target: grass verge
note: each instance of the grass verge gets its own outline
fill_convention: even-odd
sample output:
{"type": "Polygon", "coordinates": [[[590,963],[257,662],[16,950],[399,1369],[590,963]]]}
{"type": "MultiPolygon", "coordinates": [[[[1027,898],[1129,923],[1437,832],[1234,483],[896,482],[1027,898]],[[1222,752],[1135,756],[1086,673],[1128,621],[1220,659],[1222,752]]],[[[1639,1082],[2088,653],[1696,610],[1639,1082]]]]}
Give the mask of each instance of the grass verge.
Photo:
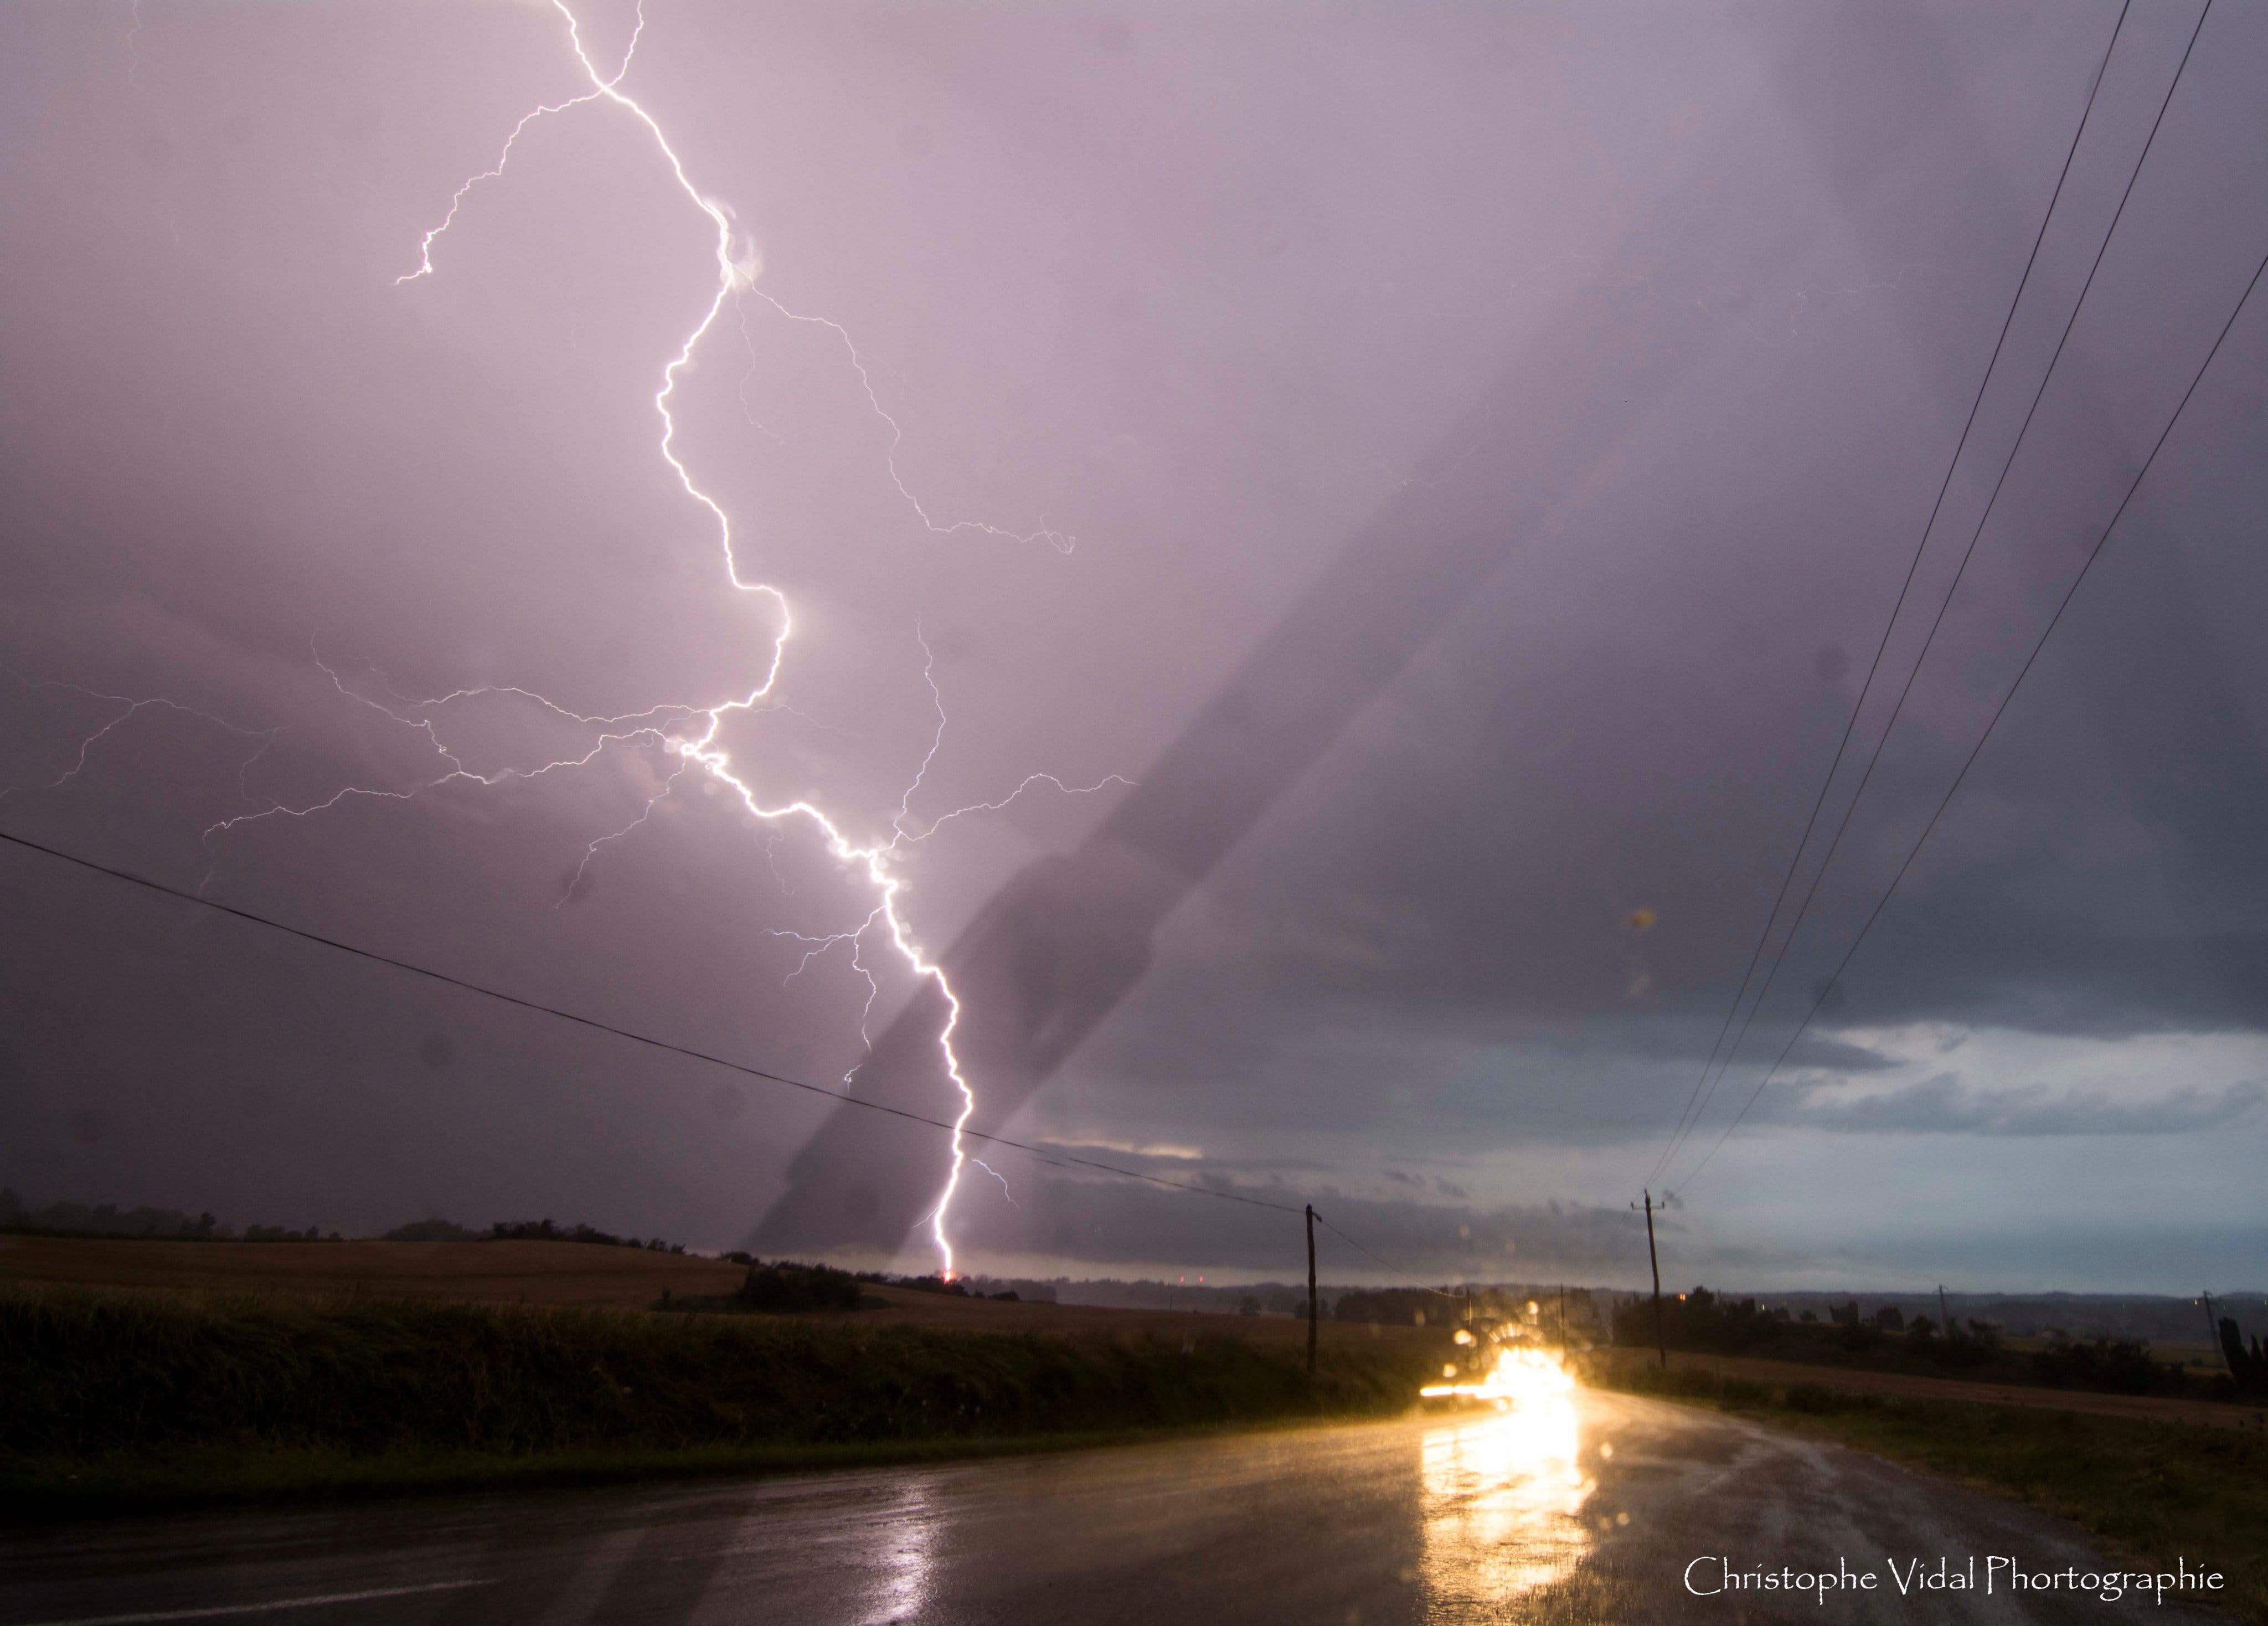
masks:
{"type": "Polygon", "coordinates": [[[1398,1346],[1328,1348],[1312,1381],[1296,1354],[1216,1334],[1138,1339],[954,1333],[754,1317],[718,1318],[463,1305],[173,1298],[48,1290],[0,1293],[0,1514],[19,1519],[210,1501],[615,1479],[677,1473],[775,1471],[1040,1449],[1265,1423],[1391,1413],[1406,1406],[1436,1356],[1398,1346]]]}
{"type": "Polygon", "coordinates": [[[2248,1621],[2268,1626],[2268,1437],[2223,1428],[2154,1423],[2043,1409],[1843,1391],[1817,1384],[1771,1385],[1689,1369],[1609,1368],[1600,1363],[1585,1378],[1596,1386],[1706,1404],[1853,1447],[2018,1499],[2080,1525],[2102,1538],[2114,1555],[2155,1571],[2182,1558],[2222,1571],[2228,1578],[2221,1606],[2248,1621]]]}

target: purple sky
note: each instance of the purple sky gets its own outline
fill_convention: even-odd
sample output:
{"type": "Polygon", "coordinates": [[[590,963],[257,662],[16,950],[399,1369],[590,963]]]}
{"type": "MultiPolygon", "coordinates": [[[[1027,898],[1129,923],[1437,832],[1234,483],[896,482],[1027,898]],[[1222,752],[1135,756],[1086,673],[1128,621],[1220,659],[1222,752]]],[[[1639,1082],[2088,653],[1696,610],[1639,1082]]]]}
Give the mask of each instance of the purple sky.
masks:
{"type": "MultiPolygon", "coordinates": [[[[622,86],[726,214],[743,271],[676,381],[671,451],[731,521],[733,566],[792,607],[766,697],[713,742],[762,808],[822,808],[849,843],[895,841],[909,941],[941,953],[1130,827],[1143,853],[1197,842],[1209,816],[1184,788],[1193,752],[1249,809],[1164,899],[1062,1062],[985,1102],[999,1134],[1299,1202],[1428,1276],[1636,1281],[1644,1253],[1626,1206],[1680,1120],[1881,637],[2118,17],[2117,6],[759,6],[653,1],[622,86]],[[1313,750],[1277,723],[1319,693],[1360,703],[1313,750]]],[[[598,99],[549,6],[21,5],[0,14],[0,828],[446,972],[821,1084],[839,1083],[918,993],[811,819],[752,816],[737,788],[671,747],[764,684],[779,632],[774,599],[733,589],[715,519],[664,458],[655,393],[718,290],[715,228],[625,107],[598,99]]],[[[2115,508],[2268,246],[2268,12],[2220,8],[2191,60],[1910,703],[1740,1056],[1668,1182],[1671,1277],[1996,1287],[2257,1288],[2268,1225],[2268,312],[2247,309],[1976,770],[1816,1023],[1704,1175],[1690,1174],[1813,1001],[2115,508]]],[[[847,1124],[814,1143],[826,1104],[452,992],[14,851],[0,851],[0,1179],[28,1200],[146,1203],[374,1231],[422,1216],[555,1217],[931,1268],[930,1207],[947,1157],[934,1133],[847,1124]]],[[[1889,648],[1893,695],[1980,519],[2198,19],[2194,4],[2135,5],[1889,648]]],[[[1296,1218],[984,1154],[948,1220],[967,1268],[1290,1277],[1302,1266],[1296,1218]]],[[[1108,936],[1112,908],[1072,886],[1060,935],[966,992],[973,1043],[1108,936]]],[[[576,7],[592,61],[621,62],[634,14],[576,7]]],[[[941,1070],[860,1086],[951,1117],[941,1070]]]]}

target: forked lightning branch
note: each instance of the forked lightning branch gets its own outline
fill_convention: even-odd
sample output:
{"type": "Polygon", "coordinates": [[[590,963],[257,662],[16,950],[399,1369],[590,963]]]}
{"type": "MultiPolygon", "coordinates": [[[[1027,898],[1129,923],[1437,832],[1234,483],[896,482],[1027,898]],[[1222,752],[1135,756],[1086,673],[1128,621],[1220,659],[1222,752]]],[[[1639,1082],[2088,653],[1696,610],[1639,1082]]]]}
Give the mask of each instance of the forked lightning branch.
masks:
{"type": "MultiPolygon", "coordinates": [[[[519,137],[540,119],[590,104],[605,104],[635,121],[653,141],[682,196],[713,227],[715,284],[707,305],[665,366],[653,403],[661,425],[657,449],[688,497],[713,520],[725,579],[733,590],[762,601],[773,629],[762,681],[745,693],[704,706],[659,707],[627,717],[579,719],[608,730],[578,765],[609,744],[632,738],[657,741],[681,763],[630,824],[591,844],[583,861],[586,867],[600,846],[637,827],[682,772],[697,770],[725,787],[762,824],[802,823],[817,834],[834,860],[863,878],[875,901],[870,913],[848,931],[806,941],[818,954],[845,944],[869,990],[869,1012],[879,987],[859,951],[878,934],[917,979],[934,980],[947,1012],[937,1039],[942,1068],[957,1096],[948,1171],[927,1220],[946,1275],[956,1271],[947,1219],[968,1159],[961,1135],[976,1106],[976,1095],[952,1043],[962,1007],[941,967],[924,951],[903,913],[906,883],[893,863],[904,849],[959,814],[997,809],[1024,790],[1043,782],[1067,794],[1086,794],[1123,780],[1114,774],[1091,786],[1071,787],[1049,774],[1029,774],[1007,798],[955,809],[916,833],[909,827],[908,803],[942,743],[946,718],[939,702],[937,732],[890,824],[889,839],[862,846],[847,836],[837,818],[807,799],[768,805],[748,769],[736,760],[719,735],[729,718],[770,703],[782,673],[793,626],[788,602],[778,588],[741,574],[731,518],[676,455],[673,402],[679,379],[731,302],[750,294],[788,320],[823,324],[840,336],[874,411],[890,428],[888,477],[925,529],[940,536],[964,530],[1020,541],[1040,541],[1067,552],[1071,538],[1049,528],[1020,534],[979,521],[937,522],[907,487],[895,467],[900,428],[876,396],[867,369],[845,329],[826,318],[799,315],[754,286],[761,264],[753,246],[738,238],[727,207],[697,188],[656,117],[622,89],[645,24],[642,7],[620,65],[609,75],[593,63],[575,13],[563,0],[553,0],[589,88],[576,96],[532,109],[512,127],[494,165],[459,187],[440,222],[423,237],[417,266],[396,280],[408,285],[437,274],[436,249],[476,187],[504,176],[519,137]]],[[[455,762],[434,732],[429,701],[392,714],[425,730],[446,761],[455,762]]],[[[444,779],[479,778],[457,767],[444,779]]],[[[526,697],[567,716],[541,696],[526,697]]]]}

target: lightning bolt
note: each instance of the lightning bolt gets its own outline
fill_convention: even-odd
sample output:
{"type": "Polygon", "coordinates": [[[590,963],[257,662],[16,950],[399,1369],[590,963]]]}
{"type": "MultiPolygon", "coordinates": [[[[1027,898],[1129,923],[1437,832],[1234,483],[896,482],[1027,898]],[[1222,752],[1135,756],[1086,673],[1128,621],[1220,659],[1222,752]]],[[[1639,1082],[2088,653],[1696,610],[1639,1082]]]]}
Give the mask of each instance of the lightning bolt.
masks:
{"type": "Polygon", "coordinates": [[[583,857],[553,906],[556,910],[573,899],[600,848],[624,839],[646,822],[658,804],[670,795],[679,779],[690,766],[690,763],[681,763],[664,781],[661,787],[647,799],[639,813],[621,829],[594,839],[587,845],[583,857]]]}
{"type": "MultiPolygon", "coordinates": [[[[1131,788],[1137,782],[1112,772],[1091,784],[1076,786],[1067,784],[1055,774],[1043,772],[1030,773],[1005,796],[992,802],[970,803],[936,817],[917,835],[900,826],[901,844],[909,846],[925,841],[946,824],[968,815],[1002,811],[1035,786],[1045,785],[1067,796],[1092,795],[1113,785],[1131,788]]],[[[901,818],[906,817],[902,805],[901,818]]]]}
{"type": "MultiPolygon", "coordinates": [[[[452,785],[489,787],[585,767],[616,748],[650,749],[675,764],[629,822],[589,841],[558,902],[569,901],[602,851],[643,826],[685,774],[697,771],[733,795],[754,823],[774,831],[799,824],[816,833],[833,859],[871,888],[872,908],[849,929],[819,935],[770,931],[806,945],[791,980],[821,956],[843,944],[868,991],[858,1029],[865,1051],[871,1052],[870,1020],[880,990],[867,949],[880,936],[916,979],[933,981],[946,1008],[937,1046],[944,1070],[958,1098],[946,1181],[925,1219],[947,1279],[957,1274],[946,1222],[968,1158],[961,1134],[977,1102],[952,1042],[963,1010],[959,994],[920,946],[902,910],[907,888],[893,862],[955,818],[1002,809],[1039,786],[1078,796],[1132,783],[1114,772],[1089,785],[1071,785],[1052,773],[1030,773],[1005,796],[920,818],[913,805],[944,743],[948,721],[928,640],[916,624],[937,727],[880,839],[861,845],[833,817],[807,799],[768,806],[720,739],[735,714],[794,709],[775,695],[794,627],[788,602],[777,587],[740,574],[730,516],[678,457],[673,403],[679,380],[729,305],[734,306],[754,370],[756,357],[744,295],[788,322],[824,328],[837,340],[889,437],[884,462],[891,484],[928,533],[942,537],[968,533],[1071,551],[1074,538],[1045,526],[1022,534],[981,521],[939,521],[911,491],[898,469],[903,429],[884,405],[865,358],[840,322],[792,310],[753,285],[761,266],[753,247],[738,243],[727,208],[698,190],[654,115],[621,89],[646,23],[642,5],[620,63],[609,76],[593,61],[567,0],[551,0],[589,88],[530,110],[511,128],[494,164],[456,188],[440,221],[420,239],[416,267],[394,280],[409,285],[437,275],[434,253],[474,191],[504,175],[520,137],[538,121],[586,104],[609,104],[637,122],[652,139],[681,193],[714,227],[715,292],[662,371],[652,402],[661,426],[656,449],[688,498],[712,519],[726,580],[734,592],[764,602],[774,628],[762,682],[724,701],[670,702],[615,715],[581,713],[516,684],[475,685],[419,699],[400,694],[365,661],[354,682],[311,643],[310,657],[342,699],[419,737],[432,766],[393,787],[350,783],[315,800],[291,804],[270,796],[266,806],[214,819],[202,837],[216,863],[222,839],[263,820],[310,818],[357,798],[407,803],[452,785]],[[501,704],[534,707],[548,725],[582,732],[581,745],[550,759],[473,765],[452,739],[451,721],[467,708],[501,704]]],[[[246,774],[285,730],[247,728],[170,699],[113,695],[65,683],[33,680],[8,672],[35,692],[70,691],[119,709],[80,740],[67,768],[46,785],[0,787],[0,798],[26,788],[55,789],[77,776],[103,742],[134,716],[153,708],[196,718],[258,743],[239,765],[238,788],[251,802],[246,774]]],[[[843,1075],[849,1084],[863,1061],[843,1075]]]]}
{"type": "Polygon", "coordinates": [[[1000,1184],[1005,1199],[1013,1207],[1021,1207],[1016,1201],[1005,1177],[983,1160],[971,1155],[969,1161],[990,1175],[1000,1184]]]}
{"type": "MultiPolygon", "coordinates": [[[[767,292],[751,286],[745,291],[788,322],[822,327],[832,332],[843,345],[850,366],[858,374],[872,411],[890,429],[890,438],[884,459],[892,484],[929,532],[943,537],[969,531],[1002,540],[1021,543],[1043,542],[1066,555],[1074,550],[1076,538],[1042,525],[1028,532],[1019,533],[977,520],[938,522],[901,476],[896,459],[904,437],[897,419],[883,407],[868,369],[849,332],[840,324],[826,317],[793,312],[767,292]]],[[[760,432],[772,433],[758,423],[760,432]]]]}
{"type": "Polygon", "coordinates": [[[953,1045],[963,1006],[943,971],[923,950],[904,915],[905,881],[892,867],[901,847],[925,839],[948,821],[973,812],[998,809],[1038,784],[1076,795],[1128,782],[1114,773],[1091,787],[1071,787],[1050,774],[1031,774],[1004,799],[953,809],[913,831],[911,804],[943,743],[947,721],[927,642],[917,626],[939,726],[881,839],[864,845],[848,837],[836,818],[807,799],[770,806],[719,739],[729,717],[770,706],[794,627],[788,602],[779,588],[740,574],[731,519],[720,503],[702,488],[675,451],[677,424],[672,407],[679,380],[729,305],[740,309],[743,341],[753,349],[741,297],[748,294],[788,322],[824,327],[839,340],[873,410],[890,431],[885,462],[891,483],[928,532],[943,537],[966,532],[1019,542],[1041,541],[1067,553],[1074,539],[1045,526],[1020,534],[979,521],[939,521],[909,488],[898,469],[902,428],[884,406],[866,363],[847,329],[829,319],[793,311],[753,285],[762,266],[754,247],[739,242],[726,206],[699,190],[654,115],[621,88],[645,24],[643,5],[619,66],[609,75],[593,61],[566,0],[552,0],[589,88],[564,100],[539,105],[513,124],[492,167],[469,178],[454,192],[444,218],[420,240],[418,265],[395,280],[409,285],[435,275],[435,250],[475,188],[503,176],[519,137],[536,122],[586,104],[608,103],[632,119],[651,137],[681,194],[714,227],[715,287],[706,307],[662,370],[653,404],[661,426],[657,449],[687,497],[713,520],[726,580],[735,591],[765,601],[776,619],[770,656],[762,681],[743,695],[711,705],[660,706],[619,717],[585,717],[530,691],[511,687],[460,690],[430,700],[387,706],[351,689],[327,666],[340,693],[424,735],[443,771],[406,791],[350,789],[305,809],[274,808],[215,824],[208,838],[254,819],[287,813],[301,817],[357,794],[406,800],[456,780],[489,785],[588,764],[614,744],[644,740],[678,758],[678,766],[628,824],[590,843],[568,887],[570,896],[601,849],[642,825],[684,772],[697,769],[736,796],[746,813],[763,825],[806,824],[838,864],[863,876],[876,902],[854,930],[816,937],[783,932],[807,947],[791,979],[819,957],[846,942],[869,990],[861,1037],[880,988],[863,955],[869,937],[880,935],[916,979],[934,982],[947,1012],[938,1039],[939,1059],[960,1104],[953,1122],[950,1169],[928,1221],[946,1278],[956,1273],[946,1220],[968,1157],[961,1136],[977,1100],[953,1045]],[[595,734],[588,752],[531,768],[506,767],[485,775],[468,766],[442,737],[439,714],[453,704],[499,695],[522,698],[595,734]]]}
{"type": "Polygon", "coordinates": [[[45,791],[59,788],[83,773],[96,746],[137,714],[152,708],[195,719],[250,740],[257,739],[261,744],[239,765],[239,786],[242,774],[274,742],[281,728],[256,728],[237,724],[212,713],[163,697],[140,698],[108,693],[60,680],[27,678],[11,667],[0,666],[15,682],[36,693],[66,691],[121,708],[92,731],[82,736],[72,753],[70,765],[52,779],[35,786],[15,784],[0,787],[0,800],[28,788],[45,791]]]}
{"type": "MultiPolygon", "coordinates": [[[[276,817],[306,818],[357,799],[407,802],[452,783],[468,783],[489,788],[512,780],[536,779],[558,771],[589,765],[613,745],[642,740],[666,749],[671,736],[659,719],[686,720],[707,714],[704,707],[681,704],[664,705],[611,718],[574,713],[531,691],[513,685],[487,685],[457,690],[433,698],[387,705],[348,685],[339,670],[324,661],[319,650],[311,649],[311,657],[342,697],[423,736],[444,771],[401,790],[350,784],[317,801],[295,806],[272,800],[267,808],[228,816],[206,825],[201,838],[209,854],[217,856],[216,839],[244,825],[276,817]],[[438,713],[459,702],[506,696],[532,703],[560,721],[597,730],[590,748],[582,754],[549,760],[533,767],[506,766],[485,774],[468,766],[443,737],[438,713]]],[[[578,881],[594,850],[614,837],[601,837],[592,844],[575,876],[578,881]]],[[[622,835],[650,814],[655,796],[633,823],[613,835],[622,835]]],[[[198,890],[210,883],[213,871],[210,863],[198,890]]]]}
{"type": "MultiPolygon", "coordinates": [[[[600,99],[615,81],[602,82],[582,48],[576,19],[563,3],[557,6],[566,18],[577,56],[592,78],[593,89],[558,103],[540,105],[518,121],[507,136],[494,166],[466,180],[453,196],[442,221],[425,233],[420,243],[419,268],[395,278],[396,286],[433,275],[432,247],[453,223],[468,195],[483,182],[501,178],[520,135],[535,121],[600,99]]],[[[628,70],[645,24],[642,0],[637,8],[632,35],[614,80],[618,81],[628,70]]],[[[678,179],[685,181],[681,168],[678,179]]]]}
{"type": "MultiPolygon", "coordinates": [[[[650,131],[684,194],[716,226],[719,283],[716,298],[666,372],[657,403],[665,424],[662,453],[690,497],[710,508],[723,532],[731,569],[729,521],[719,506],[699,489],[669,448],[675,427],[666,405],[676,379],[728,301],[749,295],[788,322],[825,328],[841,344],[873,413],[890,431],[884,462],[892,484],[926,530],[941,537],[969,532],[1015,543],[1042,542],[1065,554],[1073,551],[1077,538],[1044,524],[1022,533],[976,519],[939,521],[903,478],[897,460],[904,438],[900,421],[884,407],[868,366],[847,328],[828,317],[794,311],[755,285],[762,265],[754,244],[736,245],[729,213],[722,203],[698,192],[652,113],[618,89],[630,66],[645,25],[643,0],[620,65],[612,77],[602,76],[582,42],[578,20],[564,0],[551,0],[567,25],[571,46],[592,88],[559,102],[541,104],[515,122],[491,167],[466,180],[453,196],[443,218],[421,239],[418,266],[395,278],[397,286],[434,275],[433,247],[453,225],[468,196],[478,186],[503,176],[519,137],[535,122],[602,99],[627,110],[650,131]]],[[[752,425],[776,441],[780,438],[747,412],[743,379],[741,403],[752,425]]],[[[735,587],[770,593],[773,589],[734,580],[735,587]]],[[[743,338],[754,353],[743,308],[740,315],[743,338]]]]}

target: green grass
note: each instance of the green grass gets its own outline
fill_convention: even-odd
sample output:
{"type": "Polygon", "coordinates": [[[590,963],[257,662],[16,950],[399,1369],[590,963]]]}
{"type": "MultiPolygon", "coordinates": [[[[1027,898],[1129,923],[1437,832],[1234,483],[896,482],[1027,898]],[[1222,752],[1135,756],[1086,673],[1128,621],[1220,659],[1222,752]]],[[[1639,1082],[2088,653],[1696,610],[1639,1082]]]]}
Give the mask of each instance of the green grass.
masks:
{"type": "Polygon", "coordinates": [[[2228,1586],[2220,1605],[2242,1617],[2268,1626],[2268,1435],[2234,1428],[2144,1422],[2024,1407],[1955,1402],[1840,1391],[1817,1384],[1769,1385],[1687,1369],[1631,1368],[1611,1373],[1602,1368],[1587,1375],[1598,1386],[1704,1403],[1823,1438],[2016,1498],[2079,1524],[2103,1539],[2111,1552],[2154,1571],[2182,1558],[2225,1572],[2228,1586]]]}
{"type": "Polygon", "coordinates": [[[1233,1336],[1130,1340],[961,1334],[759,1318],[661,1317],[619,1312],[223,1298],[199,1301],[51,1290],[0,1292],[0,1512],[15,1517],[225,1498],[795,1467],[1037,1448],[1232,1425],[1398,1411],[1432,1369],[1430,1351],[1356,1347],[1328,1349],[1312,1382],[1297,1351],[1260,1349],[1233,1336]]]}

